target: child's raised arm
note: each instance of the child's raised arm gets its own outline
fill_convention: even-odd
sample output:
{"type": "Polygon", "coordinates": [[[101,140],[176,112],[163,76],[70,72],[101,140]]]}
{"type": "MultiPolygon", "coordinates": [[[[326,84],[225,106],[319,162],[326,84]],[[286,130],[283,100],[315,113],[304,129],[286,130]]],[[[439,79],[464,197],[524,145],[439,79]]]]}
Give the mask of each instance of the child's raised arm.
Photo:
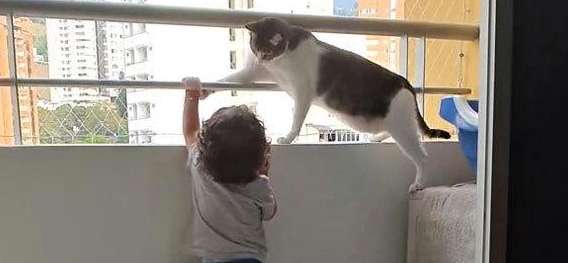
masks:
{"type": "Polygon", "coordinates": [[[192,77],[187,77],[182,80],[182,86],[186,89],[184,106],[183,119],[183,130],[186,146],[188,147],[194,144],[197,140],[197,135],[199,131],[200,127],[199,118],[199,112],[198,108],[199,104],[199,99],[205,98],[209,93],[203,90],[202,91],[200,79],[192,77]]]}

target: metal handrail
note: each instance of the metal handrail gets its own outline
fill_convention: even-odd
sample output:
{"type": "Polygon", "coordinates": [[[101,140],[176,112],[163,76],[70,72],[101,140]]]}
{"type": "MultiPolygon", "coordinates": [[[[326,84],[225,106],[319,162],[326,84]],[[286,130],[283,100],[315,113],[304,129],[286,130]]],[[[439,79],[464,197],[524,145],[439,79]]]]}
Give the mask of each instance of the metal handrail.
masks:
{"type": "Polygon", "coordinates": [[[383,19],[352,17],[304,15],[249,11],[195,8],[153,5],[145,5],[118,3],[98,2],[38,0],[1,0],[0,5],[0,12],[9,13],[18,16],[35,16],[59,18],[97,20],[144,23],[167,24],[218,27],[241,27],[246,23],[268,16],[281,18],[316,32],[329,32],[349,34],[366,34],[373,35],[423,37],[435,39],[467,40],[473,41],[479,38],[479,25],[423,22],[383,19]]]}
{"type": "MultiPolygon", "coordinates": [[[[51,79],[29,78],[19,78],[16,82],[17,86],[48,87],[90,87],[113,88],[130,88],[153,89],[183,89],[180,81],[142,81],[120,80],[105,80],[83,79],[51,79]]],[[[214,90],[239,90],[262,91],[280,91],[279,87],[274,83],[255,83],[247,84],[224,82],[203,82],[202,84],[205,89],[214,90]]],[[[472,90],[465,88],[433,87],[415,87],[416,93],[435,94],[442,94],[465,95],[470,94],[472,90]]],[[[0,86],[8,86],[14,84],[12,80],[8,78],[2,78],[0,81],[0,86]]]]}

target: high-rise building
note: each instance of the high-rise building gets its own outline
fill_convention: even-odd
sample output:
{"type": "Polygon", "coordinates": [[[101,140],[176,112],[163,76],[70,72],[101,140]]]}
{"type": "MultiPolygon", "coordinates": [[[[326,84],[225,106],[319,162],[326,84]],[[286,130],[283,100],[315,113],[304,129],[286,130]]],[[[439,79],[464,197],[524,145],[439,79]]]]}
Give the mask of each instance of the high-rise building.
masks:
{"type": "MultiPolygon", "coordinates": [[[[16,59],[17,69],[17,73],[19,77],[47,77],[47,71],[45,63],[35,60],[38,58],[33,46],[33,22],[29,18],[23,17],[19,17],[14,19],[16,59]]],[[[36,88],[30,87],[19,87],[18,92],[20,123],[23,144],[34,144],[39,142],[39,124],[37,107],[38,99],[38,93],[36,88]]],[[[0,88],[0,144],[13,144],[14,140],[12,106],[10,90],[7,86],[0,88]]],[[[6,18],[0,18],[0,54],[7,54],[12,51],[7,49],[6,41],[8,33],[7,30],[6,18]]],[[[8,61],[3,59],[0,63],[0,76],[10,76],[8,61]]]]}
{"type": "MultiPolygon", "coordinates": [[[[14,141],[12,112],[12,105],[10,93],[10,87],[4,86],[0,88],[0,145],[13,144],[14,141]]],[[[6,17],[0,17],[0,56],[7,57],[8,53],[7,40],[6,17]]],[[[8,61],[7,59],[0,59],[0,76],[5,77],[10,76],[8,61]]]]}
{"type": "MultiPolygon", "coordinates": [[[[368,35],[370,36],[366,36],[367,40],[367,57],[374,62],[379,64],[391,70],[396,72],[398,67],[399,54],[398,51],[399,43],[396,37],[368,35]]],[[[400,11],[398,7],[399,3],[405,0],[358,0],[357,11],[357,16],[361,17],[390,19],[397,19],[400,11]]]]}
{"type": "Polygon", "coordinates": [[[98,66],[98,75],[99,79],[112,79],[116,80],[120,79],[124,69],[124,65],[125,61],[124,56],[124,51],[122,38],[126,37],[126,29],[124,23],[100,21],[96,21],[96,27],[97,56],[98,66]]]}
{"type": "MultiPolygon", "coordinates": [[[[121,46],[124,34],[123,23],[64,19],[47,19],[46,24],[50,78],[69,79],[118,79],[124,66],[124,50],[121,46]]],[[[111,97],[117,95],[112,90],[94,87],[77,89],[67,87],[51,89],[50,103],[56,105],[63,103],[79,104],[100,101],[109,101],[111,97]]]]}
{"type": "MultiPolygon", "coordinates": [[[[47,19],[46,26],[50,78],[67,79],[98,79],[97,44],[97,36],[94,21],[62,19],[47,19]]],[[[58,105],[62,103],[82,103],[109,99],[102,95],[98,88],[85,88],[77,89],[66,87],[64,88],[53,88],[51,91],[51,103],[58,105]]]]}

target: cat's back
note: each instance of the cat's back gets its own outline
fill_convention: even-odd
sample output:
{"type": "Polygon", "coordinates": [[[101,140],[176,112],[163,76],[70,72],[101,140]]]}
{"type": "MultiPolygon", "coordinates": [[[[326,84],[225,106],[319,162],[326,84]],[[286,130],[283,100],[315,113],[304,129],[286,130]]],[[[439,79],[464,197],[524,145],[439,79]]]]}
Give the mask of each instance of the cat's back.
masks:
{"type": "Polygon", "coordinates": [[[320,55],[319,70],[319,77],[317,87],[317,93],[329,108],[343,113],[368,117],[384,117],[388,111],[391,100],[398,91],[405,86],[403,85],[404,79],[400,76],[379,65],[374,63],[363,57],[351,52],[333,46],[324,42],[318,41],[322,51],[320,55]]]}

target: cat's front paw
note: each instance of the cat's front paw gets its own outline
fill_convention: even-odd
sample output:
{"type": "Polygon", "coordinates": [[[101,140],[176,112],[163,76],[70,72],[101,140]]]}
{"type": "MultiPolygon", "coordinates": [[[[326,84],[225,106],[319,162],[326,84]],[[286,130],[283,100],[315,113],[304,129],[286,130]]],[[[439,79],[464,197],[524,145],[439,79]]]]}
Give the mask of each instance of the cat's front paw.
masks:
{"type": "Polygon", "coordinates": [[[414,183],[410,185],[409,189],[409,193],[415,193],[419,191],[424,189],[424,185],[423,184],[418,182],[414,182],[414,183]]]}
{"type": "Polygon", "coordinates": [[[281,137],[277,139],[277,143],[280,144],[291,144],[292,140],[293,139],[289,139],[288,137],[281,137]]]}

